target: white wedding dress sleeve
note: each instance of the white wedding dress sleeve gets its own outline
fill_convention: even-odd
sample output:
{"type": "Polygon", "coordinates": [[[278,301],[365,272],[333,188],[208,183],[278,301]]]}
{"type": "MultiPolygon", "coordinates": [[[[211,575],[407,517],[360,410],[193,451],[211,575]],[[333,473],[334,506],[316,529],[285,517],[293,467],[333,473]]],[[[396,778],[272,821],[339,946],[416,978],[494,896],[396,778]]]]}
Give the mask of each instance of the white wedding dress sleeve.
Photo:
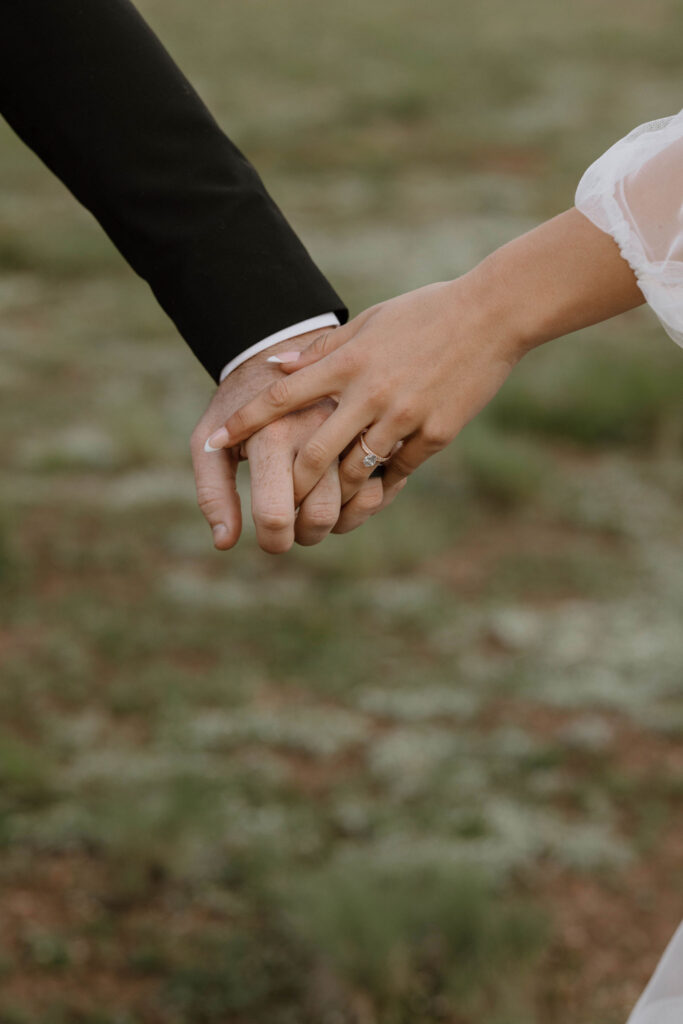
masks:
{"type": "Polygon", "coordinates": [[[683,109],[678,114],[639,126],[605,152],[584,174],[578,186],[575,206],[598,227],[613,236],[622,254],[635,273],[642,292],[670,336],[683,346],[683,109]]]}
{"type": "Polygon", "coordinates": [[[627,1024],[680,1024],[683,1020],[683,923],[674,936],[648,985],[629,1018],[627,1024]]]}
{"type": "MultiPolygon", "coordinates": [[[[641,291],[671,337],[683,346],[683,110],[676,115],[641,125],[615,144],[587,169],[578,186],[575,206],[599,228],[612,236],[636,275],[641,291]]],[[[647,987],[632,1012],[627,1024],[683,1024],[683,923],[672,940],[647,987]]]]}

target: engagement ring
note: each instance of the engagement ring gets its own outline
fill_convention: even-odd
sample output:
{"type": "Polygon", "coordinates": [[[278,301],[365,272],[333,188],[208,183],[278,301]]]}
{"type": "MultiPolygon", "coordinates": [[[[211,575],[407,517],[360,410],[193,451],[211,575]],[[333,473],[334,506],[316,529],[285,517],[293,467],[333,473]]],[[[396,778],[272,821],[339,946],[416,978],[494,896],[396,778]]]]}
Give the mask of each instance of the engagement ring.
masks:
{"type": "Polygon", "coordinates": [[[364,436],[367,432],[367,429],[362,431],[359,438],[362,449],[366,453],[362,461],[363,465],[370,468],[378,465],[382,465],[389,461],[391,456],[384,457],[379,455],[370,449],[364,440],[364,436]]]}

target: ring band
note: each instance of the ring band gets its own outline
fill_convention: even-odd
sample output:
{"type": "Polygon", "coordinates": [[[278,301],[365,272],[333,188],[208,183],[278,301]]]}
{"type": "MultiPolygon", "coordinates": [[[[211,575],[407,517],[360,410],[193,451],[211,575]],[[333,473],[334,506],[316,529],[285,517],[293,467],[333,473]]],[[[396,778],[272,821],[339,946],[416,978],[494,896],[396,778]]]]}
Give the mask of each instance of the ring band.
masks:
{"type": "Polygon", "coordinates": [[[365,453],[362,463],[365,466],[371,468],[380,465],[382,465],[390,461],[391,455],[384,457],[379,455],[370,449],[364,440],[364,436],[367,432],[367,428],[360,433],[359,440],[362,448],[365,453]]]}

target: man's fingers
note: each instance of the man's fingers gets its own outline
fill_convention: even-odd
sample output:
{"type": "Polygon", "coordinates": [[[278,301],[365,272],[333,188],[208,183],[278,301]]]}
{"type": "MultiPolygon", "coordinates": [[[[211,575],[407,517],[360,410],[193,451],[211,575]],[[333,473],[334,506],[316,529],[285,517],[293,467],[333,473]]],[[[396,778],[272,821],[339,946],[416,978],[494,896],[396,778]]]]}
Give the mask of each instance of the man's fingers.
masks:
{"type": "Polygon", "coordinates": [[[382,479],[378,477],[367,480],[360,489],[348,503],[342,507],[340,516],[332,532],[336,534],[346,533],[360,526],[371,516],[381,509],[383,497],[382,479]]]}
{"type": "Polygon", "coordinates": [[[338,521],[341,504],[341,492],[336,463],[329,467],[326,473],[300,505],[295,527],[295,538],[298,543],[305,546],[317,544],[327,536],[338,521]]]}
{"type": "Polygon", "coordinates": [[[263,550],[275,554],[284,552],[290,549],[294,541],[295,514],[292,471],[293,453],[291,444],[279,445],[267,431],[248,441],[246,448],[250,466],[252,511],[258,543],[263,550]]]}
{"type": "Polygon", "coordinates": [[[193,446],[192,454],[198,504],[212,529],[214,544],[218,550],[227,550],[234,546],[240,536],[242,524],[240,500],[236,485],[236,477],[239,458],[236,449],[227,449],[217,454],[205,454],[198,440],[193,446]]]}

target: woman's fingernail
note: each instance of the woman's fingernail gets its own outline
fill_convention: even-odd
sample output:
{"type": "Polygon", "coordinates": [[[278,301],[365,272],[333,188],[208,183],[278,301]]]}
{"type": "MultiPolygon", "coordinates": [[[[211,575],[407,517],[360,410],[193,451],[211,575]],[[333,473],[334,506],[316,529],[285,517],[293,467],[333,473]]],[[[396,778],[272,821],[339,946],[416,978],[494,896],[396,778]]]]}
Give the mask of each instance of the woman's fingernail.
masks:
{"type": "Polygon", "coordinates": [[[220,523],[213,526],[212,529],[213,538],[215,543],[219,543],[226,538],[228,532],[225,524],[220,523]]]}
{"type": "Polygon", "coordinates": [[[298,351],[294,351],[290,352],[285,352],[268,357],[267,361],[270,362],[279,364],[293,362],[298,360],[301,353],[298,351]]]}
{"type": "Polygon", "coordinates": [[[204,451],[208,453],[212,452],[216,452],[226,447],[229,441],[229,434],[225,427],[222,427],[208,438],[204,447],[204,451]]]}

